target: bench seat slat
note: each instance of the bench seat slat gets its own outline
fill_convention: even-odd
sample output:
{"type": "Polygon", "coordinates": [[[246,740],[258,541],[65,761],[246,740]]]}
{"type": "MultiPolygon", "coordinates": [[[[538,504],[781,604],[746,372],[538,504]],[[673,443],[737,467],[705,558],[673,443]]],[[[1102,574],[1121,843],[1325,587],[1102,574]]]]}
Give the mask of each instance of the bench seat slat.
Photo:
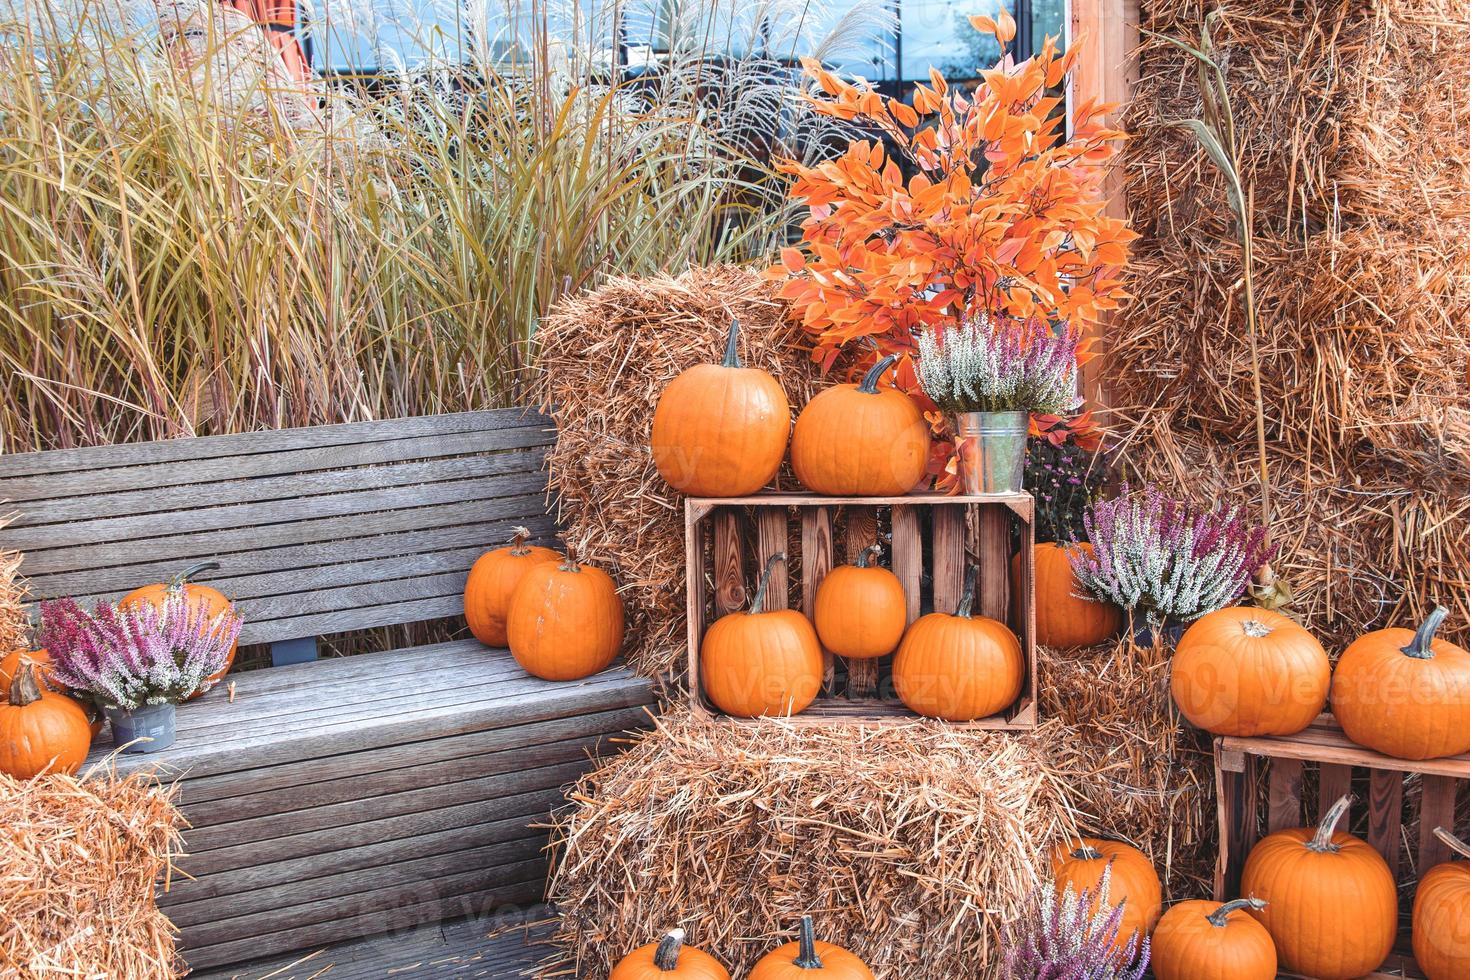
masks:
{"type": "Polygon", "coordinates": [[[326,446],[353,445],[423,436],[435,436],[529,426],[550,429],[551,420],[537,412],[520,407],[330,425],[299,427],[215,436],[191,437],[19,454],[0,455],[0,480],[47,474],[70,473],[144,464],[269,453],[326,446]]]}

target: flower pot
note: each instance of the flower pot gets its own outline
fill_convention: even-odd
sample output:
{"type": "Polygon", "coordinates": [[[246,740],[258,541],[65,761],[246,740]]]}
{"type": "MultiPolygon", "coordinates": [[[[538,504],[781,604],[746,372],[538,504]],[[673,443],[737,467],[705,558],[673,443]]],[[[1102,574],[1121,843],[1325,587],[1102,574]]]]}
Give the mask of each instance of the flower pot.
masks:
{"type": "Polygon", "coordinates": [[[963,493],[970,494],[1018,492],[1023,488],[1026,446],[1029,427],[1029,412],[973,412],[956,414],[955,428],[960,459],[959,468],[963,493]]]}
{"type": "Polygon", "coordinates": [[[1145,614],[1130,611],[1128,625],[1135,646],[1152,647],[1161,642],[1166,649],[1174,649],[1190,623],[1167,618],[1162,624],[1156,624],[1150,621],[1145,614]]]}
{"type": "Polygon", "coordinates": [[[171,746],[175,740],[176,705],[172,703],[149,705],[133,710],[108,707],[105,712],[112,726],[114,742],[125,753],[147,753],[156,752],[171,746]]]}

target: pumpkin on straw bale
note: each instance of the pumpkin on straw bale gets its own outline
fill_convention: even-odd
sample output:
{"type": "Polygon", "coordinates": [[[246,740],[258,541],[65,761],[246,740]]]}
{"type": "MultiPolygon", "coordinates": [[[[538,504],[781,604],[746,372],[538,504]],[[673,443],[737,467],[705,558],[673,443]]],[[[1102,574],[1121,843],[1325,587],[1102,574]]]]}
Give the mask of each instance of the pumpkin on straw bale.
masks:
{"type": "Polygon", "coordinates": [[[86,779],[53,773],[24,782],[0,775],[0,827],[4,827],[5,845],[0,851],[0,977],[105,977],[109,980],[157,980],[181,975],[185,966],[175,950],[176,930],[155,903],[155,881],[166,880],[181,846],[182,818],[173,801],[174,791],[139,773],[121,778],[100,769],[86,779]]]}
{"type": "MultiPolygon", "coordinates": [[[[654,410],[663,388],[688,367],[721,361],[732,318],[739,321],[738,353],[745,366],[769,371],[782,385],[791,406],[802,406],[824,384],[808,350],[800,348],[800,329],[787,321],[785,304],[775,299],[773,286],[751,271],[724,266],[693,269],[677,277],[617,278],[591,292],[563,298],[545,318],[538,333],[533,397],[556,420],[558,439],[549,456],[550,479],[566,541],[586,561],[614,570],[628,614],[624,655],[632,668],[648,677],[678,669],[684,655],[684,552],[682,496],[667,485],[655,467],[649,444],[654,410]]],[[[777,478],[779,485],[793,489],[797,486],[784,470],[777,478]]]]}
{"type": "Polygon", "coordinates": [[[738,726],[671,712],[627,751],[580,781],[555,829],[556,860],[549,894],[561,913],[557,942],[566,956],[543,973],[603,980],[619,956],[647,942],[649,934],[677,927],[739,977],[772,948],[785,942],[804,913],[820,919],[823,938],[853,950],[880,976],[989,977],[998,966],[1000,929],[1020,912],[1047,869],[1047,849],[1054,838],[1074,832],[1054,774],[1040,745],[1059,734],[1050,728],[1031,738],[964,732],[929,721],[888,728],[804,728],[774,719],[738,726]]]}

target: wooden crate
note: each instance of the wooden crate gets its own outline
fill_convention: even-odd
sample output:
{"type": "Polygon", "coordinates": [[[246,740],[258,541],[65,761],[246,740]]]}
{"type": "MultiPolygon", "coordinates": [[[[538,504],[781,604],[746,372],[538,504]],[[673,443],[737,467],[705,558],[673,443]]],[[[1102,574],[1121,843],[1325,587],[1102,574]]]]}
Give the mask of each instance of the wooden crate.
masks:
{"type": "MultiPolygon", "coordinates": [[[[1354,808],[1340,826],[1362,837],[1379,850],[1402,885],[1450,858],[1450,849],[1431,833],[1436,826],[1454,829],[1457,796],[1470,782],[1470,755],[1420,762],[1391,758],[1351,743],[1330,715],[1323,715],[1307,730],[1294,736],[1249,738],[1223,737],[1214,740],[1221,842],[1214,883],[1216,899],[1236,898],[1246,857],[1262,834],[1316,823],[1322,807],[1351,792],[1355,795],[1354,808]],[[1419,782],[1417,853],[1410,853],[1404,844],[1405,814],[1405,789],[1411,780],[1419,782]],[[1320,812],[1304,813],[1303,784],[1315,769],[1320,812]]],[[[1414,894],[1400,887],[1400,937],[1393,956],[1369,978],[1423,977],[1414,964],[1409,941],[1409,916],[1414,894]]]]}
{"type": "MultiPolygon", "coordinates": [[[[1003,714],[967,723],[966,728],[1028,730],[1037,725],[1037,684],[1033,588],[1034,502],[1028,493],[960,497],[929,494],[873,498],[835,498],[803,493],[768,493],[746,498],[690,499],[686,501],[689,685],[693,708],[707,715],[727,718],[705,699],[700,682],[699,649],[704,630],[719,616],[747,607],[747,593],[768,557],[784,551],[790,559],[773,574],[766,607],[787,608],[794,585],[799,591],[801,608],[811,617],[817,587],[834,564],[850,561],[882,536],[893,570],[905,587],[909,623],[932,609],[952,613],[960,600],[967,563],[979,563],[975,608],[981,614],[1006,622],[1021,640],[1027,670],[1021,698],[1003,714]],[[1011,561],[1016,552],[1021,555],[1021,597],[1011,596],[1011,561]]],[[[882,725],[908,721],[916,717],[892,692],[890,659],[846,662],[827,654],[822,692],[811,706],[791,720],[801,725],[859,721],[882,725]]]]}

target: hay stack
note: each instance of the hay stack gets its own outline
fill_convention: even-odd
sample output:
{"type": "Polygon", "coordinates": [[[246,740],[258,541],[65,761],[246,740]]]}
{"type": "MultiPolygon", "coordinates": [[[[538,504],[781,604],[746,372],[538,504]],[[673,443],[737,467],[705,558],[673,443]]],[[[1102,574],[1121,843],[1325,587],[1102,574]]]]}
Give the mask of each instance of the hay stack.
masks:
{"type": "MultiPolygon", "coordinates": [[[[28,619],[23,606],[25,591],[18,574],[23,556],[17,552],[0,550],[0,654],[26,647],[28,619]]],[[[0,518],[0,529],[7,522],[0,518]]]]}
{"type": "Polygon", "coordinates": [[[1054,778],[1035,739],[965,733],[931,722],[878,730],[798,728],[778,721],[739,727],[671,713],[627,752],[582,780],[571,797],[577,804],[555,828],[559,851],[550,892],[562,915],[558,940],[568,959],[543,973],[602,980],[617,957],[675,924],[688,930],[690,941],[717,956],[738,977],[775,944],[786,941],[801,913],[816,915],[823,937],[849,946],[871,963],[879,977],[992,977],[1001,923],[1015,915],[1042,872],[1046,845],[1071,827],[1054,778]]]}
{"type": "MultiPolygon", "coordinates": [[[[1308,625],[1337,645],[1360,632],[1420,615],[1436,600],[1458,608],[1449,636],[1470,639],[1470,517],[1463,506],[1470,466],[1470,109],[1450,82],[1470,69],[1470,9],[1451,0],[1316,0],[1287,9],[1269,0],[1244,0],[1226,7],[1215,36],[1227,68],[1256,203],[1258,249],[1257,290],[1264,334],[1262,368],[1284,566],[1308,625]]],[[[1240,255],[1220,178],[1190,136],[1167,123],[1199,114],[1198,96],[1187,56],[1158,38],[1147,38],[1128,124],[1138,135],[1124,153],[1130,209],[1145,238],[1137,244],[1136,303],[1113,328],[1107,382],[1128,434],[1128,461],[1143,475],[1198,494],[1204,500],[1253,498],[1252,377],[1239,289],[1240,255]]],[[[1193,41],[1208,5],[1192,0],[1153,0],[1142,5],[1144,28],[1193,41]]]]}
{"type": "Polygon", "coordinates": [[[184,965],[175,952],[175,931],[154,901],[154,882],[169,873],[173,857],[179,852],[182,818],[172,802],[173,792],[138,774],[121,779],[101,773],[85,780],[54,774],[22,783],[0,774],[0,823],[6,843],[0,850],[0,976],[24,978],[57,977],[105,977],[109,980],[158,980],[179,975],[184,965]]]}
{"type": "Polygon", "coordinates": [[[617,578],[629,617],[625,655],[633,668],[649,677],[679,667],[684,651],[684,557],[682,497],[664,483],[653,466],[649,443],[653,410],[663,387],[683,370],[697,363],[720,360],[730,319],[739,318],[742,328],[741,355],[747,365],[768,370],[782,382],[793,408],[804,404],[817,387],[818,372],[807,351],[798,348],[800,329],[786,321],[784,305],[774,300],[772,288],[753,272],[733,267],[697,268],[677,277],[615,279],[594,292],[566,298],[546,317],[538,335],[537,378],[533,396],[556,420],[559,440],[550,455],[550,481],[567,541],[587,560],[607,567],[617,578]]]}

